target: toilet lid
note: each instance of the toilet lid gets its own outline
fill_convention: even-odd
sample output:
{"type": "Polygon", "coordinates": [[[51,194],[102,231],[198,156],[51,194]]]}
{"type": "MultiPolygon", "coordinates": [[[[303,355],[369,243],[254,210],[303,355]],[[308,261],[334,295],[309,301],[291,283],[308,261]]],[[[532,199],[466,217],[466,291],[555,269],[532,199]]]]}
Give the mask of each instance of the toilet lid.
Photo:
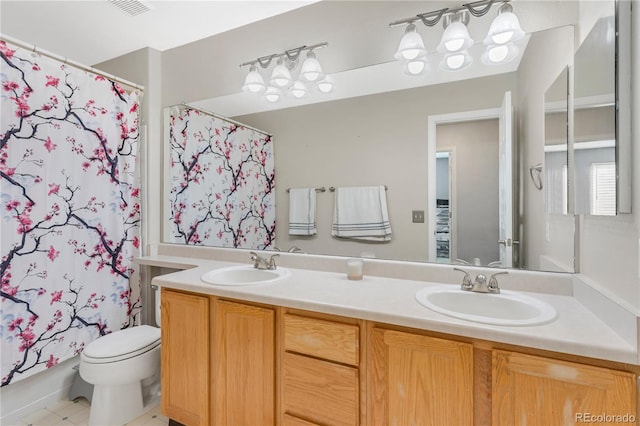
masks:
{"type": "Polygon", "coordinates": [[[160,328],[145,325],[141,325],[115,332],[101,337],[88,344],[84,349],[82,355],[86,358],[91,358],[93,362],[104,362],[113,361],[114,358],[128,358],[147,351],[160,344],[160,328]]]}

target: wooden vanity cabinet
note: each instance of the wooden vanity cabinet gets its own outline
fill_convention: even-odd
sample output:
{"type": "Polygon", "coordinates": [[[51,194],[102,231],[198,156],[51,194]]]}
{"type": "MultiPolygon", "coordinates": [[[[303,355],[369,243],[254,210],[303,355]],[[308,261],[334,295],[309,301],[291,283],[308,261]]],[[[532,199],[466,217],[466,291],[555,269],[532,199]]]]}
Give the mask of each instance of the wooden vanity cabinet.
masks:
{"type": "Polygon", "coordinates": [[[183,425],[280,425],[287,426],[337,425],[512,425],[516,424],[543,425],[597,423],[597,416],[608,416],[609,423],[638,423],[636,379],[640,368],[568,356],[563,359],[548,358],[548,353],[524,348],[520,354],[517,348],[474,339],[466,340],[425,331],[324,314],[225,300],[215,297],[162,289],[162,413],[183,425]]]}
{"type": "Polygon", "coordinates": [[[339,318],[327,319],[291,313],[284,311],[281,316],[282,344],[280,363],[281,375],[281,394],[280,403],[281,421],[284,426],[307,425],[360,425],[360,327],[357,321],[342,322],[339,318]]]}
{"type": "Polygon", "coordinates": [[[275,421],[275,309],[219,299],[218,298],[162,289],[161,303],[162,327],[161,375],[162,383],[162,414],[186,426],[235,425],[273,425],[275,421]]]}
{"type": "Polygon", "coordinates": [[[496,426],[520,424],[545,426],[551,425],[591,423],[602,424],[636,424],[637,418],[636,374],[600,367],[501,350],[494,350],[492,356],[492,408],[492,424],[496,426]],[[597,416],[609,416],[600,420],[597,416]]]}
{"type": "Polygon", "coordinates": [[[161,410],[164,415],[184,425],[209,425],[210,383],[210,326],[209,297],[167,290],[163,288],[161,294],[161,410]]]}
{"type": "Polygon", "coordinates": [[[211,355],[213,376],[212,407],[213,425],[232,425],[236,426],[273,425],[275,421],[275,315],[274,309],[215,299],[214,332],[213,350],[211,355]]]}
{"type": "Polygon", "coordinates": [[[369,333],[369,341],[367,359],[367,417],[369,425],[472,425],[474,421],[473,384],[473,346],[467,343],[378,327],[372,327],[369,333]]]}

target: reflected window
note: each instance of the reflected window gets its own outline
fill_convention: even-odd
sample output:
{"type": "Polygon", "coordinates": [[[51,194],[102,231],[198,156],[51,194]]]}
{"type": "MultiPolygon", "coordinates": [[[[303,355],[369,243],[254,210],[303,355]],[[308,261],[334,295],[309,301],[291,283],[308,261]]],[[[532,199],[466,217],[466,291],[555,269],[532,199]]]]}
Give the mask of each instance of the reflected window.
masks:
{"type": "Polygon", "coordinates": [[[602,163],[592,163],[590,167],[591,181],[591,207],[590,211],[592,215],[616,215],[616,175],[615,162],[604,162],[602,163]]]}

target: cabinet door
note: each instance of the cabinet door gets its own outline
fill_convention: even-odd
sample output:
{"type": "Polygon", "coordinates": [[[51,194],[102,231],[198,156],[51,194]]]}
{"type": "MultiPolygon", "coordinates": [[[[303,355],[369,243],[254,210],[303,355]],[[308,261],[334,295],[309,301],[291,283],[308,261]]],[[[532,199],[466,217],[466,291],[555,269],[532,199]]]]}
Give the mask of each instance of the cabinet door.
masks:
{"type": "Polygon", "coordinates": [[[604,424],[629,423],[635,424],[636,408],[635,374],[603,368],[504,351],[494,350],[492,358],[493,382],[492,389],[493,425],[510,425],[519,424],[548,426],[552,425],[590,423],[604,424]],[[603,416],[602,421],[598,421],[598,416],[603,416]]]}
{"type": "Polygon", "coordinates": [[[273,310],[265,308],[218,300],[215,306],[214,326],[215,330],[214,347],[212,358],[214,367],[213,414],[214,424],[239,426],[246,425],[274,425],[275,418],[274,363],[275,315],[273,310]]]}
{"type": "Polygon", "coordinates": [[[184,425],[209,425],[209,339],[209,298],[162,289],[161,300],[161,374],[162,390],[161,394],[162,414],[184,425]]]}
{"type": "Polygon", "coordinates": [[[370,335],[370,345],[368,353],[367,391],[368,423],[374,425],[473,425],[473,348],[470,344],[403,332],[374,328],[370,335]]]}

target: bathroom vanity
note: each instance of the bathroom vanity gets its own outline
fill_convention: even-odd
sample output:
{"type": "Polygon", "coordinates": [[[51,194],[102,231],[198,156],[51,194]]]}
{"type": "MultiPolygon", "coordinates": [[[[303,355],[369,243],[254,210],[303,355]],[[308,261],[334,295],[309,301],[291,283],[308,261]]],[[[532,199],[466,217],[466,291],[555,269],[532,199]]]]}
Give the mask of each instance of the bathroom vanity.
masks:
{"type": "MultiPolygon", "coordinates": [[[[420,289],[442,283],[429,281],[439,273],[422,272],[424,280],[366,275],[380,265],[365,265],[365,278],[360,281],[347,281],[346,272],[335,272],[345,259],[324,259],[326,270],[299,269],[295,266],[306,256],[284,256],[279,260],[290,273],[278,281],[254,285],[214,285],[203,282],[200,277],[209,271],[242,264],[220,249],[214,261],[200,257],[150,256],[137,260],[151,269],[161,267],[185,270],[155,277],[151,282],[162,288],[162,414],[186,425],[273,424],[292,425],[425,424],[568,424],[598,421],[637,424],[637,379],[640,371],[636,350],[565,291],[559,282],[555,293],[528,293],[553,306],[558,314],[554,321],[534,326],[494,326],[453,318],[427,309],[416,301],[415,294],[420,289]]],[[[510,276],[514,288],[517,280],[510,276]]]]}

